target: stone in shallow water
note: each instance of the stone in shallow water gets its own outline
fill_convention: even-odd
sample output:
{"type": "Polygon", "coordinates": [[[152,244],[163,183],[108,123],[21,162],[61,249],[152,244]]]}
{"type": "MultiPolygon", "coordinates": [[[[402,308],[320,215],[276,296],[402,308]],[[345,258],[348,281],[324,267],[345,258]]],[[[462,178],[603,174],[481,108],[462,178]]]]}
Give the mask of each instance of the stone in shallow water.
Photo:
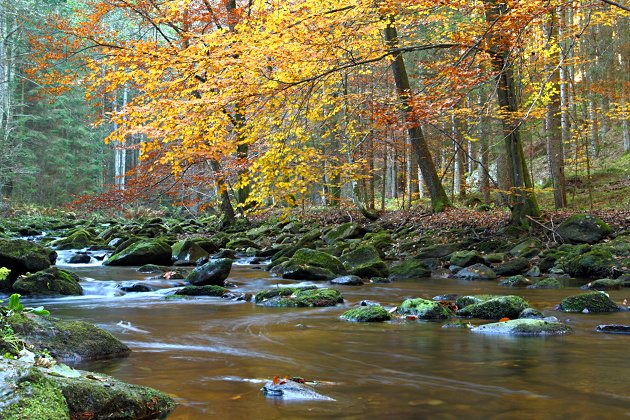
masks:
{"type": "Polygon", "coordinates": [[[597,333],[598,332],[613,334],[619,334],[630,335],[630,325],[608,324],[606,325],[599,325],[596,329],[597,333]]]}
{"type": "Polygon", "coordinates": [[[465,268],[458,272],[456,275],[457,278],[468,280],[491,280],[497,277],[496,273],[490,268],[483,264],[475,264],[465,268]]]}
{"type": "Polygon", "coordinates": [[[522,336],[539,336],[560,335],[569,333],[572,330],[567,326],[561,323],[555,322],[550,322],[539,319],[515,319],[509,321],[487,324],[472,328],[471,331],[477,333],[522,336]]]}
{"type": "Polygon", "coordinates": [[[351,275],[347,276],[344,276],[336,278],[330,281],[331,284],[352,286],[361,285],[363,285],[364,284],[361,278],[357,276],[351,275]]]}
{"type": "Polygon", "coordinates": [[[344,320],[356,322],[380,322],[390,320],[391,316],[388,311],[379,305],[372,305],[368,306],[361,306],[348,310],[339,317],[344,320]]]}
{"type": "Polygon", "coordinates": [[[267,398],[277,398],[285,400],[290,400],[297,401],[301,400],[324,401],[335,401],[334,399],[316,392],[311,386],[291,380],[282,380],[278,381],[269,381],[260,389],[267,398]]]}

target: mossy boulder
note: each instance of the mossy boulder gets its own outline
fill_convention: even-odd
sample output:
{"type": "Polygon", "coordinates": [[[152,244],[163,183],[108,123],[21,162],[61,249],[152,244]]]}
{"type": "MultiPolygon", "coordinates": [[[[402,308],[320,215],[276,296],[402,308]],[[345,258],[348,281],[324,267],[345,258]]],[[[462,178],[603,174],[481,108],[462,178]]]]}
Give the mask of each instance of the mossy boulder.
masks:
{"type": "Polygon", "coordinates": [[[221,297],[229,293],[229,290],[224,287],[216,285],[207,285],[205,286],[187,286],[175,292],[176,295],[189,296],[208,296],[221,297]]]}
{"type": "MultiPolygon", "coordinates": [[[[56,256],[55,252],[36,243],[20,239],[14,240],[0,239],[0,267],[5,267],[11,270],[10,279],[15,279],[20,275],[29,272],[37,272],[45,269],[55,262],[56,256]]],[[[10,286],[12,282],[4,282],[0,284],[0,289],[6,289],[10,286]]]]}
{"type": "Polygon", "coordinates": [[[81,321],[73,321],[61,320],[50,316],[46,317],[28,313],[14,313],[10,316],[5,318],[5,322],[12,328],[17,336],[34,347],[35,351],[40,352],[46,349],[57,359],[76,362],[81,361],[128,356],[130,351],[128,347],[108,332],[89,323],[81,321]]]}
{"type": "Polygon", "coordinates": [[[502,296],[500,295],[487,295],[468,295],[460,296],[456,298],[455,303],[458,308],[462,308],[466,306],[487,301],[488,300],[502,296]]]}
{"type": "Polygon", "coordinates": [[[96,243],[101,243],[100,239],[88,231],[84,229],[77,229],[68,235],[67,237],[56,240],[50,243],[50,246],[54,247],[60,250],[77,249],[81,249],[86,248],[96,243]]]}
{"type": "Polygon", "coordinates": [[[139,266],[147,264],[166,265],[171,265],[172,248],[166,241],[159,239],[153,240],[143,240],[132,244],[121,251],[109,257],[104,263],[105,265],[116,266],[139,266]]]}
{"type": "Polygon", "coordinates": [[[585,214],[577,214],[570,217],[558,226],[557,233],[566,241],[572,243],[585,243],[592,244],[601,240],[611,233],[612,229],[602,220],[596,216],[585,214]]]}
{"type": "Polygon", "coordinates": [[[345,240],[349,239],[360,238],[364,236],[366,232],[365,228],[357,224],[352,222],[348,222],[335,227],[330,230],[324,235],[323,240],[328,244],[332,244],[337,241],[345,240]]]}
{"type": "Polygon", "coordinates": [[[79,277],[75,274],[65,270],[59,269],[55,267],[51,267],[33,274],[19,277],[15,282],[12,287],[15,292],[28,296],[35,295],[83,295],[83,290],[79,282],[79,277]]]}
{"type": "Polygon", "coordinates": [[[517,257],[510,260],[494,266],[495,273],[501,276],[510,276],[525,273],[529,268],[529,259],[522,257],[517,257]]]}
{"type": "Polygon", "coordinates": [[[538,239],[534,238],[529,238],[519,243],[510,249],[509,252],[512,256],[518,257],[531,258],[537,256],[540,252],[542,244],[538,239]]]}
{"type": "Polygon", "coordinates": [[[287,279],[311,281],[328,281],[333,279],[338,276],[328,269],[321,267],[306,265],[300,265],[292,264],[290,260],[275,266],[270,270],[271,274],[287,279]]]}
{"type": "Polygon", "coordinates": [[[482,325],[472,328],[471,331],[475,333],[519,336],[540,336],[561,335],[570,333],[571,329],[567,325],[557,322],[551,322],[540,319],[515,319],[507,321],[482,325]]]}
{"type": "Polygon", "coordinates": [[[453,314],[450,310],[443,306],[438,302],[420,298],[415,298],[413,299],[407,299],[401,303],[398,309],[399,314],[404,315],[413,315],[420,319],[446,319],[453,315],[453,314]]]}
{"type": "Polygon", "coordinates": [[[598,291],[594,291],[578,295],[568,297],[562,300],[558,307],[558,309],[564,312],[585,312],[585,310],[589,312],[616,312],[621,309],[610,299],[608,295],[603,292],[598,291]]]}
{"type": "Polygon", "coordinates": [[[554,278],[547,278],[539,281],[532,285],[528,286],[528,288],[535,289],[558,289],[562,288],[562,285],[559,280],[558,280],[554,278]]]}
{"type": "Polygon", "coordinates": [[[465,268],[461,270],[456,273],[456,277],[461,279],[468,280],[492,280],[497,278],[496,273],[489,267],[483,264],[472,264],[474,265],[465,268]]]}
{"type": "Polygon", "coordinates": [[[544,314],[538,310],[530,307],[525,309],[520,313],[518,318],[521,319],[541,319],[545,318],[544,314]]]}
{"type": "Polygon", "coordinates": [[[378,250],[383,257],[384,251],[392,246],[392,237],[390,233],[386,231],[380,231],[378,232],[372,232],[365,234],[363,240],[363,244],[372,246],[378,250]]]}
{"type": "Polygon", "coordinates": [[[317,286],[295,287],[277,287],[269,289],[264,289],[256,293],[253,300],[257,303],[261,303],[267,300],[277,297],[281,297],[290,296],[302,290],[310,290],[317,289],[317,286]]]}
{"type": "Polygon", "coordinates": [[[415,257],[419,259],[438,258],[443,258],[448,256],[457,251],[461,248],[462,244],[456,243],[451,243],[449,244],[437,244],[424,247],[419,249],[415,257]]]}
{"type": "Polygon", "coordinates": [[[198,260],[209,257],[209,253],[196,242],[192,240],[188,239],[187,240],[179,241],[172,245],[172,259],[176,265],[196,265],[198,260]]]}
{"type": "Polygon", "coordinates": [[[390,320],[391,316],[389,312],[379,305],[371,305],[367,306],[360,306],[349,310],[343,313],[340,317],[343,320],[355,322],[381,322],[390,320]]]}
{"type": "Polygon", "coordinates": [[[526,287],[532,285],[532,282],[528,279],[522,275],[516,275],[507,278],[499,282],[500,287],[501,286],[508,287],[526,287]]]}
{"type": "Polygon", "coordinates": [[[336,274],[341,274],[345,273],[345,269],[343,263],[336,257],[324,252],[306,248],[304,248],[295,252],[293,256],[290,259],[290,265],[304,265],[324,268],[336,274]]]}
{"type": "Polygon", "coordinates": [[[595,277],[604,277],[609,273],[615,262],[611,252],[602,248],[598,248],[576,256],[570,259],[567,263],[563,264],[564,270],[569,274],[574,277],[590,278],[595,277]]]}
{"type": "Polygon", "coordinates": [[[358,248],[342,255],[340,259],[343,264],[345,269],[351,274],[364,278],[379,277],[387,277],[389,274],[389,270],[387,266],[380,256],[379,252],[372,246],[359,246],[358,248]]]}
{"type": "Polygon", "coordinates": [[[472,250],[468,251],[457,251],[450,255],[450,264],[461,267],[467,267],[474,264],[480,263],[484,263],[484,259],[479,252],[472,250]]]}
{"type": "Polygon", "coordinates": [[[462,308],[457,311],[458,316],[479,318],[484,319],[500,319],[505,317],[510,318],[518,318],[519,314],[525,309],[529,307],[527,301],[522,298],[517,296],[510,295],[508,296],[502,296],[494,297],[485,301],[469,305],[462,308]]]}
{"type": "Polygon", "coordinates": [[[343,298],[341,294],[338,290],[327,288],[318,288],[314,289],[298,289],[289,295],[278,296],[263,300],[258,302],[264,306],[279,307],[322,307],[335,306],[336,304],[343,303],[343,298]]]}
{"type": "Polygon", "coordinates": [[[431,269],[422,261],[415,259],[409,259],[401,262],[395,265],[390,268],[390,274],[389,278],[392,280],[396,280],[418,278],[425,278],[431,276],[431,269]]]}
{"type": "Polygon", "coordinates": [[[582,289],[603,291],[606,290],[616,290],[620,289],[624,287],[630,287],[630,281],[625,281],[622,279],[610,279],[599,279],[588,283],[582,287],[582,289]]]}
{"type": "Polygon", "coordinates": [[[259,249],[260,247],[258,244],[247,238],[241,237],[239,238],[235,238],[229,241],[225,246],[226,248],[231,249],[235,249],[235,250],[251,248],[259,249]]]}
{"type": "Polygon", "coordinates": [[[190,273],[188,275],[185,280],[195,286],[216,285],[223,286],[225,280],[229,275],[231,271],[233,260],[228,258],[217,258],[219,259],[214,259],[196,268],[190,273]]]}

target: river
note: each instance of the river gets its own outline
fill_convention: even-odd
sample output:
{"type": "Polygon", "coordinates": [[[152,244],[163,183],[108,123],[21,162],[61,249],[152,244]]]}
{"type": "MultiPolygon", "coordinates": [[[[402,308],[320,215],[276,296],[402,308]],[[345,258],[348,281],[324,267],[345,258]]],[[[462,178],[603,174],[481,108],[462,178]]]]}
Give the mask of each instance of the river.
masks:
{"type": "MultiPolygon", "coordinates": [[[[147,280],[151,275],[137,273],[133,268],[107,267],[98,264],[63,266],[82,277],[85,296],[27,300],[32,305],[44,305],[57,317],[90,321],[116,335],[134,351],[128,358],[78,364],[79,368],[106,373],[124,381],[154,387],[175,397],[179,406],[168,419],[253,418],[257,419],[346,418],[446,418],[535,419],[539,418],[608,419],[630,416],[629,357],[630,336],[595,333],[597,324],[630,324],[630,311],[611,314],[565,314],[553,310],[563,297],[581,292],[575,284],[560,290],[507,289],[492,282],[473,282],[450,279],[431,279],[339,288],[345,297],[345,305],[331,308],[270,308],[218,298],[164,299],[176,282],[147,280]],[[475,335],[466,329],[442,329],[441,323],[416,321],[362,324],[340,321],[338,315],[365,298],[395,307],[406,297],[430,297],[444,293],[469,294],[490,293],[519,295],[549,316],[556,316],[574,329],[573,335],[543,338],[475,335]],[[337,401],[289,403],[264,397],[260,391],[263,381],[276,376],[297,376],[320,382],[317,391],[337,401]],[[116,295],[116,283],[138,281],[158,287],[154,292],[116,295]]],[[[292,281],[278,280],[256,266],[234,265],[229,279],[239,292],[252,292],[292,281]]],[[[611,298],[618,302],[630,297],[629,289],[611,292],[611,298]]]]}

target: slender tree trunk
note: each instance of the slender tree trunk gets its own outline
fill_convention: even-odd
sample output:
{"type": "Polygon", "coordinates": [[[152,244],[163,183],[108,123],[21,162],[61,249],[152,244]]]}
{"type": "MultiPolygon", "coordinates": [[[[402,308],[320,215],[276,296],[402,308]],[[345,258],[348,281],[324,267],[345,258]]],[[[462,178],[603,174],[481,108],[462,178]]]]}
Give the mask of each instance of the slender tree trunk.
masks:
{"type": "MultiPolygon", "coordinates": [[[[479,188],[483,195],[484,203],[486,205],[490,205],[490,179],[488,171],[490,162],[489,157],[489,148],[487,120],[484,113],[482,111],[479,118],[479,163],[478,167],[479,177],[479,188]]],[[[478,104],[481,111],[483,103],[481,94],[478,95],[478,104]]]]}
{"type": "Polygon", "coordinates": [[[209,161],[211,169],[214,173],[218,193],[221,199],[221,210],[223,214],[223,224],[227,226],[233,224],[236,219],[234,209],[232,206],[228,190],[228,186],[223,177],[220,164],[217,160],[213,159],[209,161]]]}
{"type": "MultiPolygon", "coordinates": [[[[402,105],[404,115],[408,126],[407,131],[409,138],[417,157],[423,177],[431,199],[432,209],[435,212],[440,212],[451,205],[438,176],[429,148],[420,125],[413,113],[413,109],[410,96],[411,88],[402,53],[394,55],[391,66],[399,98],[402,105]]],[[[396,28],[392,19],[388,24],[384,31],[386,43],[394,49],[398,44],[398,37],[396,28]]]]}
{"type": "MultiPolygon", "coordinates": [[[[527,216],[539,218],[540,212],[533,190],[533,186],[524,155],[519,128],[520,122],[514,118],[518,109],[512,65],[507,47],[499,44],[495,36],[490,38],[490,49],[491,63],[496,76],[498,86],[497,93],[498,101],[501,113],[504,141],[511,181],[514,191],[514,199],[512,205],[512,212],[511,223],[515,225],[524,226],[530,225],[527,216]]],[[[508,11],[505,3],[498,3],[498,0],[486,1],[486,17],[488,24],[492,25],[508,11]]]]}

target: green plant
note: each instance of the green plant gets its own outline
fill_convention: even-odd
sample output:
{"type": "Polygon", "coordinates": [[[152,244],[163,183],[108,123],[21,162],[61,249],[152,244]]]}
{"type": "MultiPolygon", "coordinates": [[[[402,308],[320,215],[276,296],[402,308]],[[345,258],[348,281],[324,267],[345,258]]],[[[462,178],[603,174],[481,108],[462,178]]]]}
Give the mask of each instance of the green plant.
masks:
{"type": "Polygon", "coordinates": [[[0,281],[5,281],[7,278],[10,272],[10,270],[4,267],[0,267],[0,281]]]}
{"type": "Polygon", "coordinates": [[[23,348],[23,342],[15,333],[13,329],[10,326],[6,325],[0,330],[0,341],[7,345],[10,351],[9,353],[11,356],[19,353],[21,345],[23,348]]]}
{"type": "Polygon", "coordinates": [[[47,316],[51,313],[42,306],[34,308],[25,308],[23,304],[21,304],[20,299],[21,295],[16,293],[15,293],[10,296],[9,301],[8,310],[16,312],[22,312],[26,310],[27,312],[32,313],[43,316],[47,316]]]}

